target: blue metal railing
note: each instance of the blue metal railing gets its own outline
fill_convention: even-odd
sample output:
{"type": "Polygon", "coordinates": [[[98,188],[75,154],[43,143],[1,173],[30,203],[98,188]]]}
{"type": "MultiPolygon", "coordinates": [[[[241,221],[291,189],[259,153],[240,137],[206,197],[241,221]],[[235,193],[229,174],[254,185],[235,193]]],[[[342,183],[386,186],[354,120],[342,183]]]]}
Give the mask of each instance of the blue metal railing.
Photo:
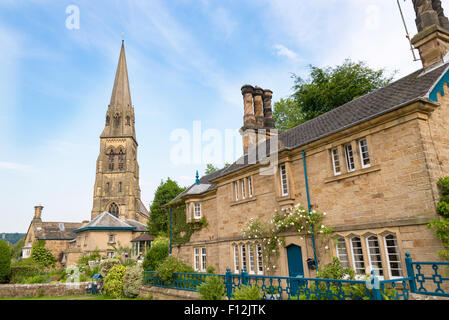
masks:
{"type": "Polygon", "coordinates": [[[230,299],[235,291],[241,289],[243,285],[257,286],[263,294],[263,299],[270,300],[408,300],[410,293],[449,297],[449,262],[415,262],[411,260],[410,253],[406,253],[406,263],[407,277],[384,280],[380,280],[373,272],[369,280],[346,280],[290,277],[278,277],[248,274],[245,269],[239,274],[233,274],[229,268],[224,275],[193,273],[174,273],[171,281],[163,281],[155,271],[144,271],[143,284],[160,287],[191,291],[196,291],[197,286],[206,281],[207,277],[213,276],[221,278],[226,288],[226,295],[230,299]]]}
{"type": "MultiPolygon", "coordinates": [[[[378,285],[370,287],[368,281],[358,280],[344,280],[309,278],[279,277],[256,275],[250,275],[244,270],[239,274],[234,274],[228,269],[225,275],[206,274],[194,273],[174,273],[172,280],[168,282],[161,279],[155,271],[144,271],[143,282],[146,285],[190,291],[196,291],[197,286],[206,281],[207,277],[215,276],[221,278],[226,288],[226,295],[230,299],[235,291],[241,289],[243,285],[250,286],[256,286],[260,289],[265,300],[357,300],[408,299],[408,288],[409,278],[381,281],[377,281],[378,285]]],[[[375,275],[370,279],[378,279],[375,275]]]]}
{"type": "Polygon", "coordinates": [[[413,262],[409,253],[406,253],[406,264],[408,276],[411,278],[410,283],[410,293],[449,297],[449,262],[413,262]]]}

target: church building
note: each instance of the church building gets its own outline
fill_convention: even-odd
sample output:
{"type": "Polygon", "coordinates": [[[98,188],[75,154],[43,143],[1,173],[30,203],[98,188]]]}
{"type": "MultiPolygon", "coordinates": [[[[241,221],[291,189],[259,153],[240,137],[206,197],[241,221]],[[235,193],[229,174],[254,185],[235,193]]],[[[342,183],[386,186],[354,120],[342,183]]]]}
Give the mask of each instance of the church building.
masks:
{"type": "MultiPolygon", "coordinates": [[[[105,117],[105,126],[100,138],[100,152],[97,160],[91,220],[80,223],[52,223],[42,222],[41,215],[43,207],[38,206],[26,237],[25,245],[22,252],[23,258],[30,257],[33,243],[37,240],[45,240],[45,244],[62,263],[68,266],[74,264],[83,255],[98,249],[103,256],[113,257],[116,248],[131,248],[136,243],[141,243],[142,235],[147,232],[146,225],[150,214],[141,200],[141,192],[139,184],[139,166],[137,160],[138,145],[135,130],[135,116],[131,98],[124,43],[122,43],[118,64],[110,102],[105,117]],[[56,228],[60,232],[50,232],[56,228]]],[[[145,237],[147,245],[151,241],[152,236],[145,237]]],[[[134,250],[138,257],[142,254],[134,250]]]]}

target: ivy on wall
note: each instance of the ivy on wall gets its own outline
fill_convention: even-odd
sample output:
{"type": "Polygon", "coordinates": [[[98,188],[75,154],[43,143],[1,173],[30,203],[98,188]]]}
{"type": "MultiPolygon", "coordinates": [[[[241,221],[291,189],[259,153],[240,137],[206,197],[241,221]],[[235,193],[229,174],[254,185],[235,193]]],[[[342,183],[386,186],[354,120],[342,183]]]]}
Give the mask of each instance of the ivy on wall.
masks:
{"type": "Polygon", "coordinates": [[[429,223],[428,228],[432,228],[437,236],[442,242],[445,248],[445,249],[438,252],[439,255],[442,259],[449,260],[449,177],[445,177],[440,179],[437,184],[440,190],[441,194],[440,202],[438,203],[437,210],[438,214],[441,216],[438,220],[434,220],[429,223]]]}
{"type": "Polygon", "coordinates": [[[181,205],[183,206],[176,207],[172,209],[172,245],[181,245],[189,242],[191,237],[193,233],[207,227],[208,223],[205,217],[188,223],[186,218],[186,214],[185,205],[181,205]]]}

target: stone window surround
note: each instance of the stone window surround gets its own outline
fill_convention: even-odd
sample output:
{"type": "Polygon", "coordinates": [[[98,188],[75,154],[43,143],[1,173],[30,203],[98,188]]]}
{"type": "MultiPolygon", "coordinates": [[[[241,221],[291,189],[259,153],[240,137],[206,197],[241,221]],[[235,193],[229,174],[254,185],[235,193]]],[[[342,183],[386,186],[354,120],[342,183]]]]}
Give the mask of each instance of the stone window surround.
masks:
{"type": "Polygon", "coordinates": [[[374,163],[370,146],[371,146],[371,135],[364,136],[355,136],[349,139],[346,139],[337,144],[333,144],[325,148],[328,150],[330,165],[329,178],[326,179],[326,183],[329,180],[341,178],[345,178],[350,175],[361,172],[360,170],[368,170],[373,167],[378,168],[379,166],[374,163]],[[348,170],[345,146],[351,145],[352,149],[354,166],[354,170],[348,170]],[[369,159],[370,164],[365,165],[363,164],[363,160],[361,147],[360,142],[365,140],[368,149],[369,159]],[[333,156],[333,150],[338,150],[339,159],[340,165],[340,172],[335,172],[335,166],[333,156]],[[343,160],[344,164],[341,164],[343,160]]]}
{"type": "MultiPolygon", "coordinates": [[[[387,275],[389,279],[399,278],[391,275],[391,265],[388,256],[385,238],[390,235],[395,236],[397,254],[401,257],[400,239],[397,231],[393,231],[389,229],[385,229],[380,232],[372,232],[370,231],[362,233],[356,233],[352,232],[347,234],[335,234],[332,238],[336,240],[341,238],[345,240],[346,249],[348,253],[349,266],[354,270],[354,260],[351,239],[359,236],[362,247],[364,264],[365,264],[365,273],[369,274],[371,270],[368,245],[367,244],[367,239],[372,236],[377,236],[380,250],[382,266],[384,273],[383,277],[378,275],[380,279],[385,279],[387,275]]],[[[332,255],[338,258],[337,251],[337,245],[334,241],[334,245],[332,249],[332,255]]],[[[404,262],[401,258],[400,264],[401,274],[404,275],[404,262]]]]}
{"type": "Polygon", "coordinates": [[[194,247],[193,250],[193,267],[195,271],[204,272],[206,271],[206,267],[207,255],[206,247],[194,247]]]}
{"type": "Polygon", "coordinates": [[[231,202],[231,206],[238,204],[245,203],[256,200],[254,193],[254,175],[246,175],[232,181],[232,197],[233,201],[231,202]]]}
{"type": "Polygon", "coordinates": [[[237,273],[242,271],[244,267],[246,268],[247,273],[251,275],[263,275],[263,257],[261,262],[258,255],[258,248],[260,245],[256,243],[249,241],[244,242],[231,243],[231,250],[233,265],[233,270],[237,273]],[[253,256],[253,269],[252,271],[251,264],[251,251],[253,256]],[[242,248],[244,248],[245,256],[243,256],[243,252],[242,248]],[[236,267],[236,262],[238,262],[238,270],[236,267]],[[246,267],[244,266],[244,259],[246,263],[246,267]]]}

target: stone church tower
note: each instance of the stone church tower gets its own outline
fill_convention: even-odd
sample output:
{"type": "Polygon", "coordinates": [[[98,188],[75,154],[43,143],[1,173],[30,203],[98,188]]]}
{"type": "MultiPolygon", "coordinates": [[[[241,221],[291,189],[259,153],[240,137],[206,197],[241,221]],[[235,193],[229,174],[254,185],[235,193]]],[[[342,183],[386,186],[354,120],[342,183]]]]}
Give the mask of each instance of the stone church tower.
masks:
{"type": "Polygon", "coordinates": [[[137,151],[138,145],[135,132],[135,115],[131,99],[124,44],[122,40],[122,45],[110,102],[105,119],[105,127],[100,137],[100,152],[97,161],[93,206],[91,217],[92,220],[105,211],[123,220],[130,219],[145,223],[148,218],[148,212],[140,199],[141,193],[139,185],[139,168],[137,160],[137,151]]]}

